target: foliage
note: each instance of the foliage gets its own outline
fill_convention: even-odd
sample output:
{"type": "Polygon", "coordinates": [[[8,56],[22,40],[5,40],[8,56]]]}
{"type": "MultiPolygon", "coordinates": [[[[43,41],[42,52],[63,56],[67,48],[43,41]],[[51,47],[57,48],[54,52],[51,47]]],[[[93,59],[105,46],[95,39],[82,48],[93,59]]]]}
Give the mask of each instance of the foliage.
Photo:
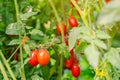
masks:
{"type": "Polygon", "coordinates": [[[110,2],[106,2],[106,0],[18,0],[0,0],[0,80],[57,80],[119,80],[120,76],[120,48],[120,31],[119,33],[120,27],[120,4],[119,0],[110,0],[110,2]],[[44,66],[40,65],[34,66],[30,66],[29,61],[32,56],[32,50],[39,50],[44,48],[49,51],[50,59],[49,63],[44,66]],[[75,60],[72,66],[77,65],[80,70],[80,74],[76,76],[72,75],[72,70],[66,68],[65,64],[65,60],[69,60],[71,57],[75,57],[74,60],[75,60]],[[57,33],[57,27],[58,23],[60,28],[61,34],[57,33]],[[70,16],[74,17],[74,21],[70,20],[70,16]],[[64,23],[66,31],[62,27],[62,23],[64,23]],[[73,48],[74,52],[72,54],[71,51],[73,48]]]}

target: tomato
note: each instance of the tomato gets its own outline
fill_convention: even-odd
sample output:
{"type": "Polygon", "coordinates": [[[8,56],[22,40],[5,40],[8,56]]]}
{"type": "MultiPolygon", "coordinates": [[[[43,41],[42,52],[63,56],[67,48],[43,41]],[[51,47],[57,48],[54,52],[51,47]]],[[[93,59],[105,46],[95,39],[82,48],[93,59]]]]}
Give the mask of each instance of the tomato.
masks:
{"type": "Polygon", "coordinates": [[[106,0],[107,4],[108,3],[112,0],[106,0]]]}
{"type": "Polygon", "coordinates": [[[64,41],[67,47],[68,45],[68,35],[67,33],[64,37],[64,41]]]}
{"type": "Polygon", "coordinates": [[[75,77],[79,77],[80,73],[80,67],[77,65],[73,65],[71,71],[72,71],[72,75],[75,77]]]}
{"type": "Polygon", "coordinates": [[[68,19],[69,25],[72,27],[77,27],[78,25],[78,21],[77,20],[74,16],[70,16],[68,19]]]}
{"type": "MultiPolygon", "coordinates": [[[[62,24],[62,28],[65,36],[67,33],[67,28],[65,24],[63,22],[62,24]]],[[[60,25],[58,23],[57,28],[58,35],[61,35],[62,33],[61,28],[60,30],[60,25]]]]}
{"type": "Polygon", "coordinates": [[[29,62],[32,66],[36,66],[38,63],[37,57],[38,51],[39,50],[32,50],[32,56],[30,57],[29,62]]]}
{"type": "Polygon", "coordinates": [[[74,61],[71,59],[67,59],[65,62],[65,64],[66,68],[71,69],[74,61]]]}
{"type": "Polygon", "coordinates": [[[40,49],[38,52],[37,56],[38,62],[40,65],[44,66],[48,64],[50,60],[50,55],[48,51],[49,50],[44,49],[40,49]]]}
{"type": "Polygon", "coordinates": [[[74,49],[71,49],[70,52],[71,55],[74,55],[74,49]]]}
{"type": "MultiPolygon", "coordinates": [[[[73,8],[74,6],[74,5],[71,1],[70,3],[73,8]]],[[[75,0],[77,4],[78,4],[78,0],[75,0]]]]}

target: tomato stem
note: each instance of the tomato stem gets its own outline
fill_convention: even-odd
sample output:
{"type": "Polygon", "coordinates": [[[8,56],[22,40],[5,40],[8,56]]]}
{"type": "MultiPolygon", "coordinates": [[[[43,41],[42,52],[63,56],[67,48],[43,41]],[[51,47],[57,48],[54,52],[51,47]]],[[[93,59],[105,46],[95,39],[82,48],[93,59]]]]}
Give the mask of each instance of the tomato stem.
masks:
{"type": "Polygon", "coordinates": [[[8,70],[8,71],[10,74],[13,80],[16,80],[15,76],[12,71],[8,63],[3,54],[1,50],[0,51],[0,55],[5,65],[8,70]]]}
{"type": "Polygon", "coordinates": [[[17,0],[14,0],[15,9],[16,11],[16,16],[18,22],[19,20],[19,10],[17,2],[17,0]]]}
{"type": "Polygon", "coordinates": [[[11,59],[15,54],[18,50],[20,48],[21,44],[17,47],[17,48],[12,54],[7,61],[8,63],[11,59]]]}
{"type": "Polygon", "coordinates": [[[84,24],[85,24],[86,27],[88,27],[88,21],[87,21],[85,9],[83,10],[81,10],[81,9],[77,4],[75,1],[76,0],[71,0],[71,1],[75,7],[78,11],[81,16],[82,19],[84,24]]]}
{"type": "Polygon", "coordinates": [[[3,73],[4,80],[9,80],[7,75],[5,71],[5,69],[2,63],[1,64],[1,59],[0,61],[0,68],[2,75],[3,73]]]}
{"type": "MultiPolygon", "coordinates": [[[[14,0],[15,7],[16,13],[17,22],[21,21],[20,20],[19,15],[19,10],[17,2],[17,0],[14,0]]],[[[25,66],[21,67],[21,78],[22,80],[26,80],[24,68],[24,67],[25,66]]],[[[23,60],[22,49],[22,45],[20,45],[20,55],[21,65],[23,65],[23,60]]],[[[21,41],[21,34],[19,34],[19,38],[21,41]]],[[[21,42],[21,44],[22,44],[22,43],[21,42]]]]}
{"type": "Polygon", "coordinates": [[[50,0],[48,0],[52,8],[56,18],[58,23],[59,23],[61,32],[62,34],[62,43],[64,43],[64,32],[62,27],[61,20],[58,15],[57,11],[52,1],[50,0]]]}

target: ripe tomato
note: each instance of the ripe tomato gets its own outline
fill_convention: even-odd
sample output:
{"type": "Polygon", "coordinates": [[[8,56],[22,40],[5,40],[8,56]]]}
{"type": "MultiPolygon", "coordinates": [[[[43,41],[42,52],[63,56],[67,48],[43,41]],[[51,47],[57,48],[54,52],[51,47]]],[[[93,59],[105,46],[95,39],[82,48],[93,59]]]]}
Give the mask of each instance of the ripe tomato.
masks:
{"type": "MultiPolygon", "coordinates": [[[[70,3],[73,8],[74,6],[74,5],[71,1],[70,3]]],[[[78,4],[78,0],[75,0],[77,4],[78,4]]]]}
{"type": "Polygon", "coordinates": [[[74,49],[71,49],[70,52],[71,55],[74,55],[74,49]]]}
{"type": "Polygon", "coordinates": [[[32,50],[32,56],[30,57],[29,62],[32,66],[36,66],[38,63],[37,57],[38,51],[39,50],[32,50]]]}
{"type": "Polygon", "coordinates": [[[49,50],[44,49],[40,49],[38,52],[37,56],[38,62],[40,65],[44,66],[48,64],[50,60],[50,55],[48,51],[49,50]]]}
{"type": "MultiPolygon", "coordinates": [[[[65,24],[63,22],[62,24],[62,28],[65,36],[67,33],[67,28],[65,24]]],[[[61,28],[60,30],[60,25],[58,23],[57,28],[58,35],[61,35],[62,33],[61,28]]]]}
{"type": "Polygon", "coordinates": [[[66,68],[71,69],[74,63],[74,61],[71,57],[69,60],[68,58],[65,62],[65,64],[66,68]]]}
{"type": "Polygon", "coordinates": [[[112,0],[106,0],[107,4],[108,3],[112,0]]]}
{"type": "Polygon", "coordinates": [[[70,16],[68,19],[69,25],[72,27],[77,27],[78,25],[78,21],[77,20],[74,16],[70,16]]]}
{"type": "Polygon", "coordinates": [[[72,75],[75,77],[78,77],[80,74],[80,67],[77,65],[73,65],[71,71],[72,71],[72,75]]]}
{"type": "Polygon", "coordinates": [[[64,41],[67,47],[68,45],[68,35],[67,33],[64,37],[64,41]]]}

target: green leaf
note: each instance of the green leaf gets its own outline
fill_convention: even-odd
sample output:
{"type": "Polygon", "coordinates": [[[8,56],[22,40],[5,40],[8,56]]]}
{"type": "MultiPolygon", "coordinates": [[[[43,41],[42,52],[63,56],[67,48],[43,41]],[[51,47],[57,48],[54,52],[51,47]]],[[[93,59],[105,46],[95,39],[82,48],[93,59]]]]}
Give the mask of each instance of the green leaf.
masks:
{"type": "Polygon", "coordinates": [[[44,36],[43,32],[37,29],[33,29],[30,33],[31,35],[35,35],[44,36]]]}
{"type": "Polygon", "coordinates": [[[81,28],[76,27],[78,28],[74,28],[70,31],[69,36],[68,43],[69,41],[69,50],[71,50],[74,46],[76,42],[76,40],[77,40],[81,30],[79,29],[81,28]]]}
{"type": "Polygon", "coordinates": [[[21,34],[25,31],[23,27],[25,26],[21,23],[12,23],[8,25],[6,29],[6,32],[4,33],[11,35],[17,35],[21,34]]]}
{"type": "Polygon", "coordinates": [[[120,69],[120,65],[119,61],[120,63],[120,58],[119,51],[117,49],[113,48],[111,48],[110,51],[108,51],[105,55],[105,59],[109,62],[114,66],[119,69],[120,69]]]}
{"type": "Polygon", "coordinates": [[[32,55],[29,53],[31,53],[31,49],[30,51],[29,45],[25,44],[23,47],[25,51],[28,55],[32,55]]]}
{"type": "Polygon", "coordinates": [[[102,31],[98,30],[96,32],[96,36],[100,39],[106,39],[111,38],[108,34],[102,31]]]}
{"type": "Polygon", "coordinates": [[[51,58],[50,59],[51,65],[55,65],[56,61],[55,59],[51,58]]]}
{"type": "Polygon", "coordinates": [[[97,46],[106,50],[107,48],[106,44],[101,40],[97,39],[96,39],[94,40],[93,41],[96,46],[97,46]]]}
{"type": "Polygon", "coordinates": [[[106,4],[105,9],[104,7],[100,14],[98,18],[98,24],[102,25],[107,24],[114,22],[120,21],[120,1],[118,0],[113,0],[108,4],[106,4]]]}
{"type": "Polygon", "coordinates": [[[84,52],[85,47],[86,49],[87,43],[86,42],[82,42],[81,44],[80,42],[80,45],[76,47],[76,48],[75,52],[78,53],[84,52]]]}
{"type": "Polygon", "coordinates": [[[17,39],[12,39],[14,40],[10,41],[8,45],[19,45],[21,42],[21,40],[17,39]]]}
{"type": "Polygon", "coordinates": [[[84,52],[90,65],[94,68],[96,68],[98,65],[99,61],[99,57],[100,53],[94,44],[91,44],[86,47],[84,52]]]}
{"type": "Polygon", "coordinates": [[[30,17],[37,14],[39,12],[28,12],[24,14],[19,15],[21,16],[19,17],[23,20],[26,20],[30,17]]]}
{"type": "Polygon", "coordinates": [[[38,75],[36,74],[32,76],[31,79],[34,80],[45,80],[38,75]]]}

